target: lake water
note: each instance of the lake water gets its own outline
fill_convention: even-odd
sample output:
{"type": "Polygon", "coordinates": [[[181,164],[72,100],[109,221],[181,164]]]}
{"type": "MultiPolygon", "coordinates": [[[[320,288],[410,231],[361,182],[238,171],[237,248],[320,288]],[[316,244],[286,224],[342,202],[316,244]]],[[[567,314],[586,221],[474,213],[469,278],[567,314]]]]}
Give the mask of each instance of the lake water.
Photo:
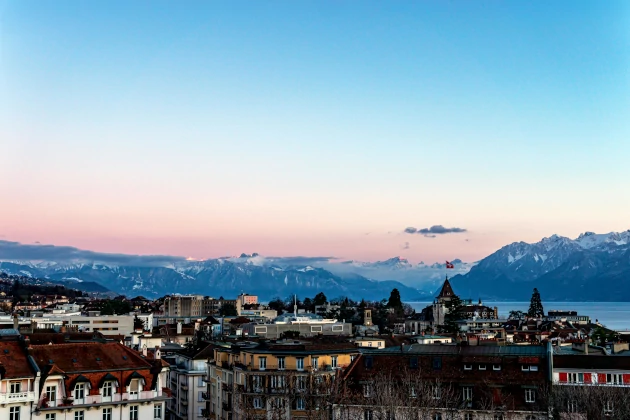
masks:
{"type": "MultiPolygon", "coordinates": [[[[616,330],[630,330],[630,302],[543,302],[543,307],[546,312],[550,310],[568,310],[577,311],[579,315],[585,315],[590,316],[592,322],[598,321],[607,327],[616,330]]],[[[524,312],[528,310],[530,302],[514,302],[484,301],[483,304],[490,307],[498,306],[499,317],[507,317],[510,311],[515,310],[520,310],[524,312]]],[[[407,302],[418,312],[432,302],[407,302]]]]}

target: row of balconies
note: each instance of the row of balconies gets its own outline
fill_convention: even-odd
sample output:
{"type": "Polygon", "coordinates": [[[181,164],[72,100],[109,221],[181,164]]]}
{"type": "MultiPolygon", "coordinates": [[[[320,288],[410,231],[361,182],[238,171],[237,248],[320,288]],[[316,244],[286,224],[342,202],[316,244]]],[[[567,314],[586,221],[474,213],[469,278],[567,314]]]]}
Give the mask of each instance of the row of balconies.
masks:
{"type": "Polygon", "coordinates": [[[153,390],[149,391],[142,391],[133,394],[129,393],[117,393],[109,397],[98,395],[86,395],[83,399],[65,398],[60,398],[53,401],[45,400],[42,404],[42,408],[50,408],[64,406],[73,406],[86,405],[130,402],[137,401],[150,400],[163,395],[161,389],[160,391],[153,390]]]}

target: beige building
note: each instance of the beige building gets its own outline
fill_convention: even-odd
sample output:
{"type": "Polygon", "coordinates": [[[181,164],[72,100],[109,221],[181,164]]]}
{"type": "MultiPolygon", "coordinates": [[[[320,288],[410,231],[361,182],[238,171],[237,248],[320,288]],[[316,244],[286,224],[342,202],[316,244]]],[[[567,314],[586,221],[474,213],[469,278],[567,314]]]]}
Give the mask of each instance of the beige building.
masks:
{"type": "Polygon", "coordinates": [[[268,343],[247,347],[215,347],[214,357],[208,364],[208,405],[205,413],[208,419],[265,418],[288,419],[312,418],[313,413],[326,414],[326,404],[330,389],[329,384],[342,369],[348,366],[358,354],[358,349],[351,343],[295,341],[291,340],[282,342],[268,343]]]}

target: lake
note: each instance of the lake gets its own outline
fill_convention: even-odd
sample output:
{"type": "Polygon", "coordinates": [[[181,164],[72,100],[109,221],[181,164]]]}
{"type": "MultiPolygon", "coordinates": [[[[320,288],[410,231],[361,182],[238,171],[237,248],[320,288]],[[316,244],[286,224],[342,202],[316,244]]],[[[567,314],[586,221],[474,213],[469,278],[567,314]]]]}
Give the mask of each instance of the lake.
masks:
{"type": "MultiPolygon", "coordinates": [[[[543,306],[545,313],[550,310],[568,310],[577,311],[579,315],[585,315],[590,316],[592,322],[598,321],[607,327],[616,330],[630,330],[630,302],[543,302],[543,306]]],[[[484,301],[483,304],[490,307],[498,306],[499,317],[507,317],[510,311],[515,310],[520,310],[524,312],[528,310],[530,302],[514,302],[484,301]]],[[[433,302],[407,302],[418,312],[433,302]]]]}

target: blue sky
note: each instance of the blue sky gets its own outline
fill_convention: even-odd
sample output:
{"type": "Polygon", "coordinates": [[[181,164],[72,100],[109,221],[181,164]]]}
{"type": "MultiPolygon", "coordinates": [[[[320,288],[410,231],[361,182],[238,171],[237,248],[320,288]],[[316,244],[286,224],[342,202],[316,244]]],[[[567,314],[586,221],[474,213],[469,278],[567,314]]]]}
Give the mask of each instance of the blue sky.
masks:
{"type": "Polygon", "coordinates": [[[585,230],[628,230],[630,157],[630,4],[621,1],[493,2],[69,2],[2,1],[0,8],[0,157],[0,195],[23,206],[0,209],[0,234],[11,240],[53,243],[117,252],[164,253],[202,257],[255,251],[271,255],[334,255],[362,259],[378,259],[401,253],[413,260],[476,259],[513,240],[535,240],[556,233],[573,236],[585,230]],[[439,224],[466,228],[468,232],[431,238],[411,237],[401,232],[408,226],[421,228],[439,224]]]}

